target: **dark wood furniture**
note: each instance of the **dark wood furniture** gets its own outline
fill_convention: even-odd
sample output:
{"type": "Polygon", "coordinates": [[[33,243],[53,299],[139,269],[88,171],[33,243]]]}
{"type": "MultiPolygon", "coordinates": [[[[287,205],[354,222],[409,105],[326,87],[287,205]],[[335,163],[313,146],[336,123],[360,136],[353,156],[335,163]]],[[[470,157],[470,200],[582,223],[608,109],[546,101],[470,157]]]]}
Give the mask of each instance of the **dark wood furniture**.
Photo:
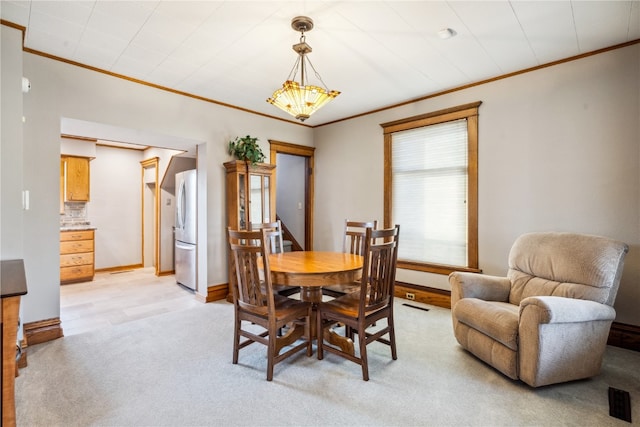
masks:
{"type": "MultiPolygon", "coordinates": [[[[318,338],[317,356],[319,360],[323,359],[324,350],[336,354],[361,365],[363,380],[368,381],[369,377],[368,368],[367,345],[376,341],[381,342],[390,346],[393,361],[397,359],[393,313],[394,288],[399,232],[399,227],[397,224],[394,228],[377,230],[366,229],[364,263],[361,280],[360,290],[329,301],[320,303],[317,308],[317,330],[322,331],[339,322],[345,325],[345,339],[352,339],[355,332],[358,336],[358,346],[359,356],[351,352],[347,352],[340,348],[325,344],[323,339],[318,338]],[[373,333],[366,330],[374,323],[377,327],[373,333]],[[384,319],[386,320],[386,326],[382,327],[376,323],[384,319]],[[388,339],[383,337],[388,335],[388,339]]],[[[318,333],[320,338],[325,333],[318,333]]]]}
{"type": "Polygon", "coordinates": [[[17,372],[16,368],[17,348],[17,333],[19,325],[19,309],[21,296],[27,293],[27,287],[23,260],[1,260],[0,272],[1,308],[2,366],[2,427],[11,427],[16,425],[15,406],[15,379],[17,372]]]}
{"type": "MultiPolygon", "coordinates": [[[[364,251],[365,233],[367,228],[377,229],[377,220],[369,221],[353,221],[346,218],[343,237],[343,252],[359,255],[363,255],[364,251]]],[[[355,282],[328,285],[323,288],[323,294],[333,297],[339,297],[359,289],[359,284],[355,282]]]]}
{"type": "MultiPolygon", "coordinates": [[[[358,255],[336,252],[297,251],[269,255],[272,282],[281,285],[300,287],[300,299],[312,303],[312,319],[310,327],[310,335],[312,339],[317,339],[316,326],[316,308],[322,300],[322,288],[327,285],[354,282],[360,275],[363,264],[363,257],[358,255]]],[[[343,349],[343,351],[353,353],[354,349],[352,341],[338,336],[331,331],[327,331],[325,339],[343,349]]]]}
{"type": "Polygon", "coordinates": [[[235,318],[234,325],[233,364],[238,364],[239,350],[255,342],[263,344],[267,347],[267,380],[272,381],[275,364],[306,348],[308,358],[312,352],[311,340],[305,334],[310,328],[311,305],[307,302],[280,296],[274,292],[270,273],[267,240],[268,230],[252,231],[235,231],[227,228],[227,236],[232,263],[232,271],[235,275],[232,288],[235,318]],[[281,336],[280,332],[284,326],[288,326],[286,333],[281,336]],[[255,332],[256,326],[262,327],[264,332],[255,332]],[[261,269],[265,273],[261,281],[261,269]],[[281,353],[285,346],[289,348],[281,353]]]}
{"type": "Polygon", "coordinates": [[[237,160],[224,163],[226,171],[226,189],[228,226],[235,230],[247,230],[250,223],[264,223],[276,221],[275,184],[275,165],[261,163],[253,164],[237,160]]]}
{"type": "MultiPolygon", "coordinates": [[[[282,225],[280,220],[275,220],[277,221],[266,223],[250,224],[250,230],[255,231],[266,229],[268,241],[270,248],[270,253],[280,253],[284,252],[284,242],[282,225]]],[[[274,282],[273,286],[276,293],[285,296],[290,296],[299,292],[299,287],[295,286],[288,286],[276,284],[274,282]]]]}

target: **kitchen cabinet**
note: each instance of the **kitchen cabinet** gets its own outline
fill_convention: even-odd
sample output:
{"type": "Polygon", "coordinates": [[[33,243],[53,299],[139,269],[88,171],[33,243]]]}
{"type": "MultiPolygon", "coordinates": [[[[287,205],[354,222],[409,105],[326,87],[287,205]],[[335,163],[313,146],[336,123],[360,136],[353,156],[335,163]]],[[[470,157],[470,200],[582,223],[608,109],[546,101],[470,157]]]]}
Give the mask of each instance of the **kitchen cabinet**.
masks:
{"type": "Polygon", "coordinates": [[[94,251],[94,230],[76,230],[72,231],[60,231],[60,283],[64,284],[88,281],[93,280],[95,272],[94,265],[95,260],[94,251]]]}
{"type": "Polygon", "coordinates": [[[223,164],[226,170],[227,220],[230,227],[240,230],[247,229],[248,223],[260,223],[276,221],[275,187],[275,165],[262,163],[252,164],[241,161],[231,161],[223,164]]]}
{"type": "Polygon", "coordinates": [[[90,201],[90,162],[91,158],[74,156],[61,156],[61,191],[63,202],[86,202],[90,201]]]}

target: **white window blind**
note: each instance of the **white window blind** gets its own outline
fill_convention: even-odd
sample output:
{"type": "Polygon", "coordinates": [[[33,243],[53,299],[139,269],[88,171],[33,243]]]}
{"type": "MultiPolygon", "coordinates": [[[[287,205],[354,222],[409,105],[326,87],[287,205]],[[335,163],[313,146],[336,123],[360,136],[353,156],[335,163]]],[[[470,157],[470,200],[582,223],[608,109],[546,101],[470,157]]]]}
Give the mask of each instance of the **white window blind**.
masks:
{"type": "Polygon", "coordinates": [[[467,118],[398,132],[392,133],[392,210],[393,222],[402,225],[402,243],[399,247],[398,258],[407,261],[462,266],[468,266],[467,233],[468,229],[467,224],[468,153],[467,118]]]}

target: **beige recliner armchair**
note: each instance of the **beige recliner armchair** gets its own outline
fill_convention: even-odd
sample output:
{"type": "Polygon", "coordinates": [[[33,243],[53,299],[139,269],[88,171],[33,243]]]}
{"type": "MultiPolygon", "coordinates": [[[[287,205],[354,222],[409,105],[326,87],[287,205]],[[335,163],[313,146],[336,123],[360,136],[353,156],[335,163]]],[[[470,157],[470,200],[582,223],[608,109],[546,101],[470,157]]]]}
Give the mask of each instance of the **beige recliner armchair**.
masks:
{"type": "Polygon", "coordinates": [[[598,236],[556,232],[526,233],[516,240],[510,251],[507,278],[464,272],[450,273],[452,315],[454,334],[461,346],[512,379],[519,379],[533,387],[586,378],[599,374],[611,324],[615,317],[613,306],[619,285],[628,246],[621,242],[598,236]]]}

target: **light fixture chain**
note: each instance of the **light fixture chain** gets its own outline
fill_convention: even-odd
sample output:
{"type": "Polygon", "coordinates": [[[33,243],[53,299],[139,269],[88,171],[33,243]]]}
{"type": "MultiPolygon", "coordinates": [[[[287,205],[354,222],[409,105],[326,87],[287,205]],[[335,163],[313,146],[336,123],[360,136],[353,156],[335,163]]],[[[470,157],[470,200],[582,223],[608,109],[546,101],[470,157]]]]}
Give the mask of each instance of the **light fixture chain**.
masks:
{"type": "Polygon", "coordinates": [[[298,72],[300,63],[300,57],[299,55],[293,66],[287,78],[287,80],[295,81],[295,78],[298,72]]]}
{"type": "Polygon", "coordinates": [[[305,57],[306,60],[311,67],[314,72],[315,75],[322,84],[327,91],[329,90],[327,85],[326,84],[322,79],[320,75],[316,70],[311,61],[308,57],[305,57]]]}

